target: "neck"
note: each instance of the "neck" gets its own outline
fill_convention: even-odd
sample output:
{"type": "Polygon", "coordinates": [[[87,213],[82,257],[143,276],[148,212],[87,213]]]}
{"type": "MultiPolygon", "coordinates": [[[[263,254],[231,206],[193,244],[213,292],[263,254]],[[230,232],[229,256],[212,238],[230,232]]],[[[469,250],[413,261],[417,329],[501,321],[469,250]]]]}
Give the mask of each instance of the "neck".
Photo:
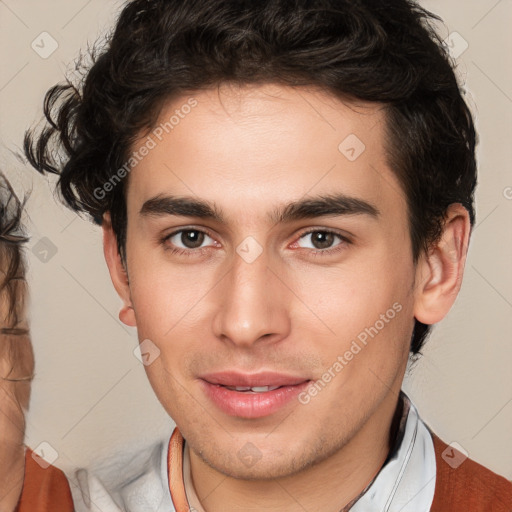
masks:
{"type": "Polygon", "coordinates": [[[398,394],[390,391],[381,405],[351,440],[335,453],[323,460],[299,472],[282,478],[270,480],[242,480],[229,477],[208,466],[203,460],[190,450],[191,477],[197,495],[201,503],[190,503],[190,507],[201,508],[206,512],[221,510],[227,512],[244,509],[265,510],[269,512],[301,512],[307,511],[338,512],[351,505],[373,480],[382,467],[387,457],[398,426],[398,394]]]}

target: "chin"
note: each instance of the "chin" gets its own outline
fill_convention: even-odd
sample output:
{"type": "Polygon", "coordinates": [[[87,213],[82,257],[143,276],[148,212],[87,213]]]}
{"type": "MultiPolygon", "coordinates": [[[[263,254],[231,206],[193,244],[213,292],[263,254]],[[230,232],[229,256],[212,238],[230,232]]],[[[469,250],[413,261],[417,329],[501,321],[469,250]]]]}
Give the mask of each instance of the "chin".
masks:
{"type": "Polygon", "coordinates": [[[244,463],[238,460],[233,460],[232,463],[221,463],[217,464],[213,461],[203,459],[209,466],[228,477],[241,480],[254,481],[269,481],[290,476],[304,469],[304,466],[297,466],[294,460],[270,461],[264,462],[263,458],[252,465],[249,467],[244,463]]]}
{"type": "MultiPolygon", "coordinates": [[[[323,452],[320,447],[308,446],[304,439],[297,439],[294,445],[287,445],[285,439],[276,438],[274,444],[268,444],[264,448],[256,437],[246,436],[239,440],[229,439],[226,444],[207,445],[199,446],[200,450],[197,454],[208,466],[228,477],[243,480],[249,480],[268,481],[288,477],[318,463],[330,454],[323,452]],[[283,452],[283,447],[287,448],[283,452]]],[[[290,435],[285,437],[290,440],[290,435]]]]}

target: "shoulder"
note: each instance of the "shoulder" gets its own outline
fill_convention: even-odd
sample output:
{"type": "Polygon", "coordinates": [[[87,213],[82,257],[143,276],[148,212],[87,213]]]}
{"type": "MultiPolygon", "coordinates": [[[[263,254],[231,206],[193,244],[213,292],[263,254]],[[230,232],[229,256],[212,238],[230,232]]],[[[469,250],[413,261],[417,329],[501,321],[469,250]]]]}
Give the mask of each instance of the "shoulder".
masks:
{"type": "Polygon", "coordinates": [[[435,492],[431,512],[465,512],[470,510],[474,512],[510,512],[512,508],[512,483],[505,478],[495,473],[476,462],[468,458],[461,452],[443,442],[440,438],[432,433],[436,459],[437,472],[435,492]]]}
{"type": "Polygon", "coordinates": [[[70,490],[67,478],[62,471],[55,467],[46,463],[43,459],[40,458],[31,450],[27,448],[25,456],[25,474],[23,487],[21,497],[16,512],[73,512],[73,504],[70,490]]]}

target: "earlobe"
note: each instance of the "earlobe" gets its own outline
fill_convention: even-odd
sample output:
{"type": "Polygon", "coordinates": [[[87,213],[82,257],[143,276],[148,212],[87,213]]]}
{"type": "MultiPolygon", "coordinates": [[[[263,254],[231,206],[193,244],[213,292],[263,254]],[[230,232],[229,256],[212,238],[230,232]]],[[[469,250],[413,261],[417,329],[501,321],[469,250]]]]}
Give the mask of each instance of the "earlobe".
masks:
{"type": "Polygon", "coordinates": [[[134,311],[132,306],[123,305],[119,313],[119,318],[124,324],[129,326],[132,327],[136,327],[136,323],[134,311]]]}
{"type": "Polygon", "coordinates": [[[423,254],[419,259],[416,270],[414,315],[416,319],[425,324],[431,325],[436,323],[446,316],[455,301],[461,286],[471,226],[467,210],[461,204],[452,204],[448,209],[444,222],[442,235],[427,254],[423,254]]]}
{"type": "Polygon", "coordinates": [[[129,281],[127,272],[118,250],[117,239],[112,227],[110,216],[107,212],[104,216],[102,224],[103,238],[103,247],[105,259],[108,267],[112,282],[123,303],[123,305],[119,313],[119,317],[122,322],[129,326],[136,327],[136,320],[131,298],[129,281]]]}

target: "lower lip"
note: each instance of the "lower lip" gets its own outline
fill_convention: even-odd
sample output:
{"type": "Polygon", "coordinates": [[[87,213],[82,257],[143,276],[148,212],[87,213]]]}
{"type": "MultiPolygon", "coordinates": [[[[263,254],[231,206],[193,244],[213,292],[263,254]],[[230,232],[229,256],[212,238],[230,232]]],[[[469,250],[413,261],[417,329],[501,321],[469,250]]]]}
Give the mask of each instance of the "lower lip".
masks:
{"type": "Polygon", "coordinates": [[[202,380],[202,386],[207,396],[213,401],[216,406],[228,415],[245,418],[258,418],[270,415],[276,412],[292,401],[309,385],[309,381],[294,385],[284,386],[274,390],[260,393],[234,391],[222,386],[202,380]]]}

